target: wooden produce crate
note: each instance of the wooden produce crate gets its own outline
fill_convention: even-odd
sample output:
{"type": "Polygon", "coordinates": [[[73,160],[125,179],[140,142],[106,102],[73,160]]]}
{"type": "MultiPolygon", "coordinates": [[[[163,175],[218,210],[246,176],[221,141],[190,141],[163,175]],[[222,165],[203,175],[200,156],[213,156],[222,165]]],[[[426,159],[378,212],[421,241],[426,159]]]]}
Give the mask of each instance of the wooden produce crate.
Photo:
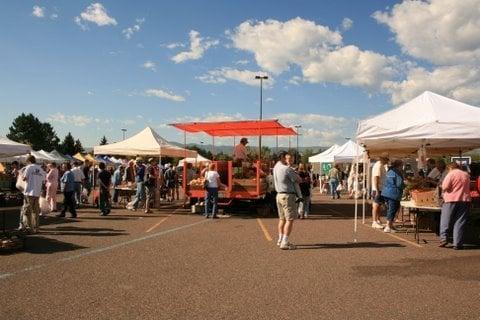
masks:
{"type": "Polygon", "coordinates": [[[418,190],[412,190],[411,193],[411,198],[414,204],[418,206],[438,206],[438,198],[436,193],[436,189],[422,189],[418,190]]]}

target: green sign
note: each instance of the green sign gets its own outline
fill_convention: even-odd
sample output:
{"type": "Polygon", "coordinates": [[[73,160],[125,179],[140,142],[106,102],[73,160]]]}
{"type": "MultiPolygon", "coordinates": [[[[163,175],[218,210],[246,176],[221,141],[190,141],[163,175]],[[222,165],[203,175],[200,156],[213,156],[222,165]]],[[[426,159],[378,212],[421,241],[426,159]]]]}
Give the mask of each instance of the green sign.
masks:
{"type": "Polygon", "coordinates": [[[332,163],[322,163],[322,171],[323,173],[327,173],[331,170],[332,166],[332,163]]]}

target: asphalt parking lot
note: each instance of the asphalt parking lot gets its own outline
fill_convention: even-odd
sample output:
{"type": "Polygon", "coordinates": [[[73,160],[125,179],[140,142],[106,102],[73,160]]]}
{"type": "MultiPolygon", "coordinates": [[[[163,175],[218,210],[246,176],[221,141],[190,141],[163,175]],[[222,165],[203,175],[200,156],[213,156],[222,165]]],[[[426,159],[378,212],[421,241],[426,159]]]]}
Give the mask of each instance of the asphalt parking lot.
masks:
{"type": "Polygon", "coordinates": [[[114,210],[110,216],[100,217],[95,209],[80,209],[78,219],[44,218],[40,234],[27,238],[26,251],[0,256],[1,319],[437,319],[480,319],[480,249],[459,251],[437,248],[438,241],[433,234],[423,234],[421,243],[417,246],[412,234],[385,234],[360,223],[356,243],[353,234],[352,201],[333,202],[317,197],[314,201],[313,213],[309,219],[296,221],[291,239],[299,246],[296,251],[282,251],[276,247],[276,219],[242,215],[209,220],[172,206],[147,215],[140,211],[114,210]]]}

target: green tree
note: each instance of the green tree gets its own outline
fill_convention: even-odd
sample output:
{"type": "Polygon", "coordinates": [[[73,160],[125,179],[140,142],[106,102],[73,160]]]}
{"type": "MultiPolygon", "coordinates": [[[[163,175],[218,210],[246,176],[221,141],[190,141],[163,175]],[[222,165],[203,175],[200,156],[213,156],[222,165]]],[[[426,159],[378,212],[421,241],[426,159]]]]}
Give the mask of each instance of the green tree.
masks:
{"type": "Polygon", "coordinates": [[[75,148],[75,142],[74,138],[70,132],[67,133],[69,134],[67,134],[62,142],[59,147],[61,153],[62,152],[64,154],[73,155],[76,153],[75,148]]]}
{"type": "Polygon", "coordinates": [[[314,151],[312,149],[308,148],[309,149],[305,149],[303,153],[301,155],[301,162],[305,164],[308,164],[308,158],[314,155],[314,151]]]}
{"type": "Polygon", "coordinates": [[[100,141],[100,145],[106,145],[108,142],[106,136],[105,138],[105,134],[100,141]]]}
{"type": "Polygon", "coordinates": [[[212,159],[213,157],[212,153],[211,152],[199,147],[195,145],[189,145],[187,148],[191,150],[193,150],[197,151],[197,153],[204,157],[208,159],[212,159]]]}
{"type": "Polygon", "coordinates": [[[78,138],[75,142],[74,146],[75,152],[76,153],[83,153],[84,151],[84,149],[79,139],[78,138]]]}
{"type": "Polygon", "coordinates": [[[10,139],[17,142],[29,144],[34,150],[38,150],[42,149],[49,152],[58,147],[59,139],[52,126],[48,122],[43,123],[31,113],[27,114],[23,113],[13,120],[12,124],[9,128],[9,132],[6,136],[10,139]]]}

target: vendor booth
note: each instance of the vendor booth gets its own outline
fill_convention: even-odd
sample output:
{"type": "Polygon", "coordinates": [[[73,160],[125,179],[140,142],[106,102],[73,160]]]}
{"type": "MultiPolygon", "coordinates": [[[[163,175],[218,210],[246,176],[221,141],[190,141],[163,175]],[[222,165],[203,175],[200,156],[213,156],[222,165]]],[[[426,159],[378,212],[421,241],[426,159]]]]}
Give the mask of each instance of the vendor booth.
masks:
{"type": "Polygon", "coordinates": [[[178,167],[183,167],[185,162],[186,163],[196,164],[205,163],[210,163],[211,161],[211,160],[204,157],[199,154],[198,153],[197,157],[186,158],[179,160],[178,165],[178,167]]]}
{"type": "MultiPolygon", "coordinates": [[[[7,250],[13,250],[21,248],[23,245],[23,234],[17,231],[18,223],[18,219],[20,215],[20,209],[23,199],[22,195],[15,187],[15,183],[13,175],[9,172],[0,172],[0,217],[1,221],[0,238],[0,252],[7,250]]],[[[24,154],[31,151],[30,146],[12,141],[4,137],[0,137],[0,157],[13,157],[24,154]]]]}
{"type": "MultiPolygon", "coordinates": [[[[357,131],[357,142],[363,146],[370,157],[374,158],[383,153],[387,153],[392,158],[418,158],[420,168],[427,157],[461,155],[465,152],[480,147],[480,109],[431,92],[427,91],[412,100],[390,111],[360,122],[357,131]]],[[[402,202],[403,205],[417,212],[434,212],[440,209],[434,198],[432,189],[426,190],[420,187],[409,195],[409,202],[402,202]]],[[[418,242],[418,214],[415,214],[416,236],[418,242]]],[[[413,181],[420,186],[422,181],[413,181]]],[[[363,221],[365,216],[363,211],[363,221]]]]}
{"type": "MultiPolygon", "coordinates": [[[[257,158],[238,162],[230,161],[212,161],[215,163],[222,182],[228,187],[219,193],[219,197],[228,204],[234,199],[245,200],[256,200],[265,198],[268,186],[267,179],[270,169],[270,163],[266,163],[257,158]]],[[[233,137],[235,142],[235,137],[270,136],[293,135],[298,134],[291,128],[285,127],[276,120],[245,120],[241,121],[202,122],[180,123],[170,125],[184,131],[186,145],[186,133],[204,133],[212,137],[213,144],[215,137],[233,137]]],[[[197,198],[203,198],[205,195],[203,184],[204,177],[198,174],[196,179],[187,182],[186,170],[184,169],[183,186],[186,191],[187,196],[197,198]]]]}

